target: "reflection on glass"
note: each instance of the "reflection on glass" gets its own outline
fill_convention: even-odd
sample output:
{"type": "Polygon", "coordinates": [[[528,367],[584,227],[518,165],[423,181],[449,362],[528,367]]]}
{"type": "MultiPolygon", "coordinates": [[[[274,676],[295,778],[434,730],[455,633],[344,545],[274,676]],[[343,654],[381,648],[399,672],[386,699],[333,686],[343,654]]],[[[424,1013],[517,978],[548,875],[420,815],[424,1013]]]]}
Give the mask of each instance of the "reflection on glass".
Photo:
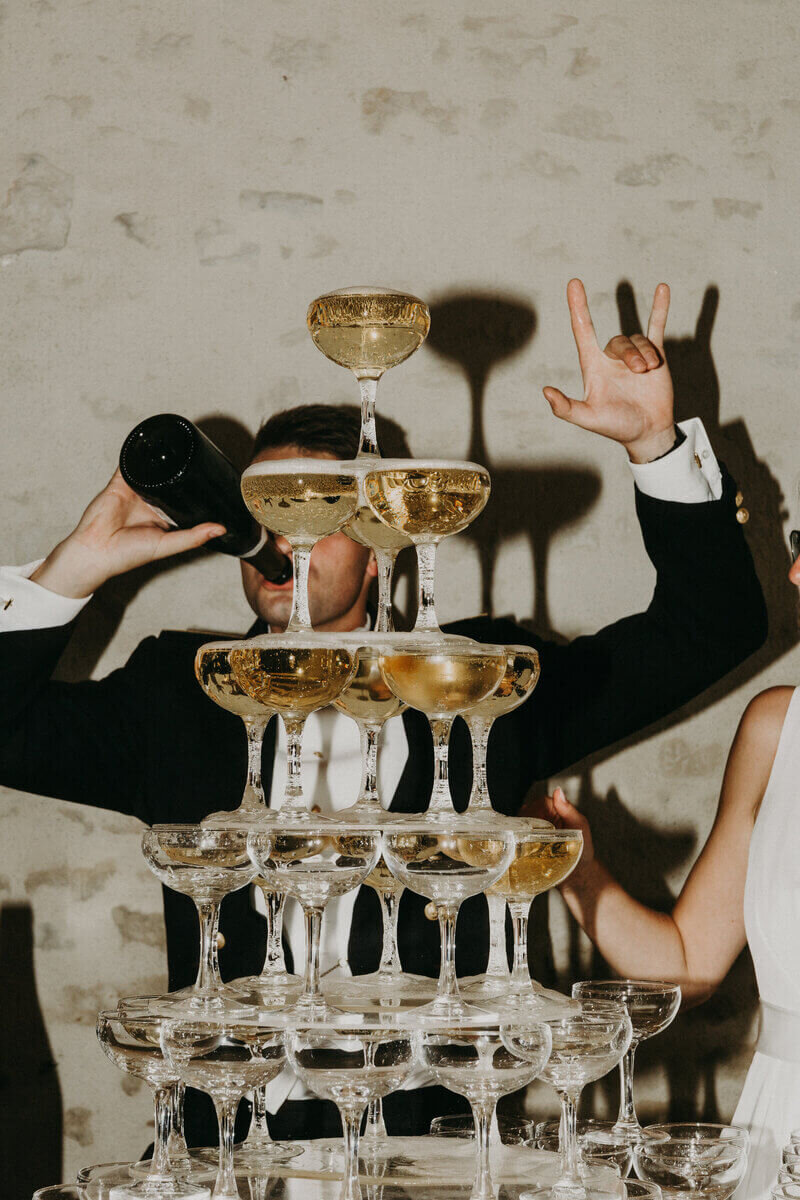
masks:
{"type": "Polygon", "coordinates": [[[489,736],[495,720],[513,711],[528,699],[538,682],[540,674],[539,658],[535,648],[524,646],[505,646],[507,656],[505,672],[496,690],[463,714],[471,734],[473,757],[473,784],[468,806],[468,811],[493,811],[487,783],[486,764],[489,736]]]}

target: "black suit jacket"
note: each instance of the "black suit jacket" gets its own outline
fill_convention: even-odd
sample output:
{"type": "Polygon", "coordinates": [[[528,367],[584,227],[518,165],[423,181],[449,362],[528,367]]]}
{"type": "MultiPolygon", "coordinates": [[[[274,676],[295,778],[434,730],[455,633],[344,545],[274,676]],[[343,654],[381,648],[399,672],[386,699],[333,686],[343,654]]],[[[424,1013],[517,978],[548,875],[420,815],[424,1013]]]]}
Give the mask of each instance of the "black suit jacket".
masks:
{"type": "MultiPolygon", "coordinates": [[[[447,627],[487,643],[530,643],[540,652],[541,680],[528,702],[496,723],[489,743],[488,780],[495,809],[516,813],[530,786],[673,711],[726,673],[762,644],[767,632],[763,597],[736,513],[733,482],[725,472],[722,499],[700,504],[665,503],[636,492],[636,505],[646,549],[658,576],[649,608],[565,645],[543,640],[510,619],[477,618],[447,627]]],[[[192,659],[209,634],[166,632],[143,640],[126,664],[100,681],[52,682],[51,675],[70,635],[69,627],[0,634],[0,782],[13,788],[131,814],[146,822],[197,822],[211,811],[238,806],[247,769],[242,721],[208,701],[195,680],[192,659]]],[[[227,943],[219,955],[224,979],[259,972],[264,958],[264,925],[245,888],[223,902],[221,926],[227,943]]],[[[411,710],[403,715],[410,752],[392,803],[393,811],[418,812],[427,808],[433,769],[432,743],[426,717],[411,710]]],[[[164,888],[170,989],[192,983],[198,964],[197,918],[190,899],[164,888]]],[[[400,951],[405,969],[434,976],[439,968],[438,928],[423,917],[424,900],[406,891],[401,904],[400,951]]],[[[355,973],[375,969],[380,956],[381,930],[377,899],[370,889],[362,888],[355,907],[349,953],[355,973]]],[[[458,945],[458,971],[470,974],[483,970],[487,951],[485,903],[480,896],[462,907],[458,945]]],[[[457,720],[450,744],[451,787],[457,808],[465,806],[471,782],[471,754],[466,726],[457,720]]],[[[269,795],[274,748],[274,721],[263,743],[265,790],[269,795]]],[[[613,563],[579,559],[574,569],[588,575],[615,568],[613,563]]]]}

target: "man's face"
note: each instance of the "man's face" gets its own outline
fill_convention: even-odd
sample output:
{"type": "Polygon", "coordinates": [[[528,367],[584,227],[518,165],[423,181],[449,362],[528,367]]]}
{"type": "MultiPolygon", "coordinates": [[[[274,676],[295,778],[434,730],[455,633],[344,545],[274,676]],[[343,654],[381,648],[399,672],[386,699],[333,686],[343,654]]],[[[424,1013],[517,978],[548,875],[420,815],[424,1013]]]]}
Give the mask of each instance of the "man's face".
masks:
{"type": "MultiPolygon", "coordinates": [[[[369,586],[376,573],[374,558],[370,551],[340,532],[318,540],[311,554],[309,577],[309,602],[312,624],[318,630],[345,630],[357,628],[364,623],[369,586]]],[[[293,579],[280,585],[269,582],[246,560],[240,560],[244,593],[252,610],[275,631],[285,630],[292,607],[293,579]]],[[[265,449],[254,458],[254,462],[300,457],[315,457],[333,459],[333,455],[312,453],[290,445],[265,449]]],[[[284,537],[278,536],[274,541],[279,550],[291,558],[291,547],[284,537]]]]}

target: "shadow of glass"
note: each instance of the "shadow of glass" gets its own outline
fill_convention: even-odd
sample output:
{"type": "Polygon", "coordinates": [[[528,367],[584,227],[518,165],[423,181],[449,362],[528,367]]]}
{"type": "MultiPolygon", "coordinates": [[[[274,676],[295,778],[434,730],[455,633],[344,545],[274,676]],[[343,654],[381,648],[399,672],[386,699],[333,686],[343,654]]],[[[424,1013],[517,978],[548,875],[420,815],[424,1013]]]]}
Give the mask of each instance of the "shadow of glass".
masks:
{"type": "Polygon", "coordinates": [[[2,997],[3,1035],[0,1044],[0,1158],[2,1166],[2,1195],[9,1197],[28,1197],[36,1189],[61,1178],[63,1117],[62,1100],[57,1067],[49,1041],[37,994],[34,963],[33,915],[30,904],[7,902],[0,907],[0,993],[2,997]]]}

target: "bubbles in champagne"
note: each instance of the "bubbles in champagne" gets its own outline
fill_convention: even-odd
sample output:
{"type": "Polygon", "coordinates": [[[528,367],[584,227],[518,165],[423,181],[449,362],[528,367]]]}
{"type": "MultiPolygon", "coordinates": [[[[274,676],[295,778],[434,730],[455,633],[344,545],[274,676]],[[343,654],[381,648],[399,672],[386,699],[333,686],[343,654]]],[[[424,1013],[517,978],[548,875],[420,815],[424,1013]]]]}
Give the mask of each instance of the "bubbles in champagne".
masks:
{"type": "Polygon", "coordinates": [[[387,369],[399,364],[416,351],[427,335],[430,325],[430,316],[427,304],[413,296],[382,288],[351,288],[327,294],[312,302],[307,312],[307,324],[315,345],[331,360],[360,374],[377,378],[387,369]]]}
{"type": "Polygon", "coordinates": [[[519,650],[509,654],[505,673],[498,686],[492,694],[478,704],[470,714],[484,720],[492,720],[514,710],[527,699],[537,684],[540,674],[539,658],[537,652],[532,648],[526,652],[519,650]]]}
{"type": "Polygon", "coordinates": [[[271,715],[272,709],[244,691],[235,676],[230,661],[230,651],[238,645],[234,643],[228,647],[211,646],[200,648],[195,659],[195,674],[201,686],[209,698],[225,710],[236,714],[245,719],[253,719],[271,715]]]}
{"type": "Polygon", "coordinates": [[[415,541],[435,541],[463,530],[479,515],[488,500],[490,492],[490,477],[485,468],[472,464],[427,464],[423,461],[376,469],[367,474],[364,481],[365,496],[372,511],[388,525],[415,541]]]}
{"type": "Polygon", "coordinates": [[[398,552],[402,549],[413,544],[410,538],[403,533],[387,525],[376,516],[368,506],[361,506],[342,531],[353,540],[372,549],[398,552]]]}
{"type": "Polygon", "coordinates": [[[542,892],[556,886],[568,876],[577,863],[582,852],[582,838],[576,837],[572,831],[567,831],[562,838],[556,834],[533,836],[517,842],[513,859],[506,873],[489,890],[504,897],[508,902],[529,901],[542,892]]]}
{"type": "Polygon", "coordinates": [[[380,655],[363,648],[359,650],[359,663],[352,681],[334,702],[334,706],[355,720],[380,724],[403,711],[407,707],[388,686],[380,669],[380,655]]]}
{"type": "Polygon", "coordinates": [[[330,648],[323,646],[297,647],[251,646],[231,651],[231,663],[237,679],[246,692],[262,703],[285,715],[303,716],[330,703],[337,698],[349,682],[357,662],[357,655],[343,648],[330,648]]]}
{"type": "Polygon", "coordinates": [[[338,531],[355,514],[358,504],[358,483],[355,475],[340,468],[325,469],[324,460],[306,458],[254,464],[243,474],[241,486],[243,498],[253,516],[272,533],[296,540],[314,541],[338,531]]]}
{"type": "Polygon", "coordinates": [[[461,712],[480,702],[496,687],[506,669],[506,656],[504,652],[492,653],[443,653],[419,654],[385,654],[380,657],[380,666],[391,689],[410,706],[428,714],[451,714],[461,712]]]}

